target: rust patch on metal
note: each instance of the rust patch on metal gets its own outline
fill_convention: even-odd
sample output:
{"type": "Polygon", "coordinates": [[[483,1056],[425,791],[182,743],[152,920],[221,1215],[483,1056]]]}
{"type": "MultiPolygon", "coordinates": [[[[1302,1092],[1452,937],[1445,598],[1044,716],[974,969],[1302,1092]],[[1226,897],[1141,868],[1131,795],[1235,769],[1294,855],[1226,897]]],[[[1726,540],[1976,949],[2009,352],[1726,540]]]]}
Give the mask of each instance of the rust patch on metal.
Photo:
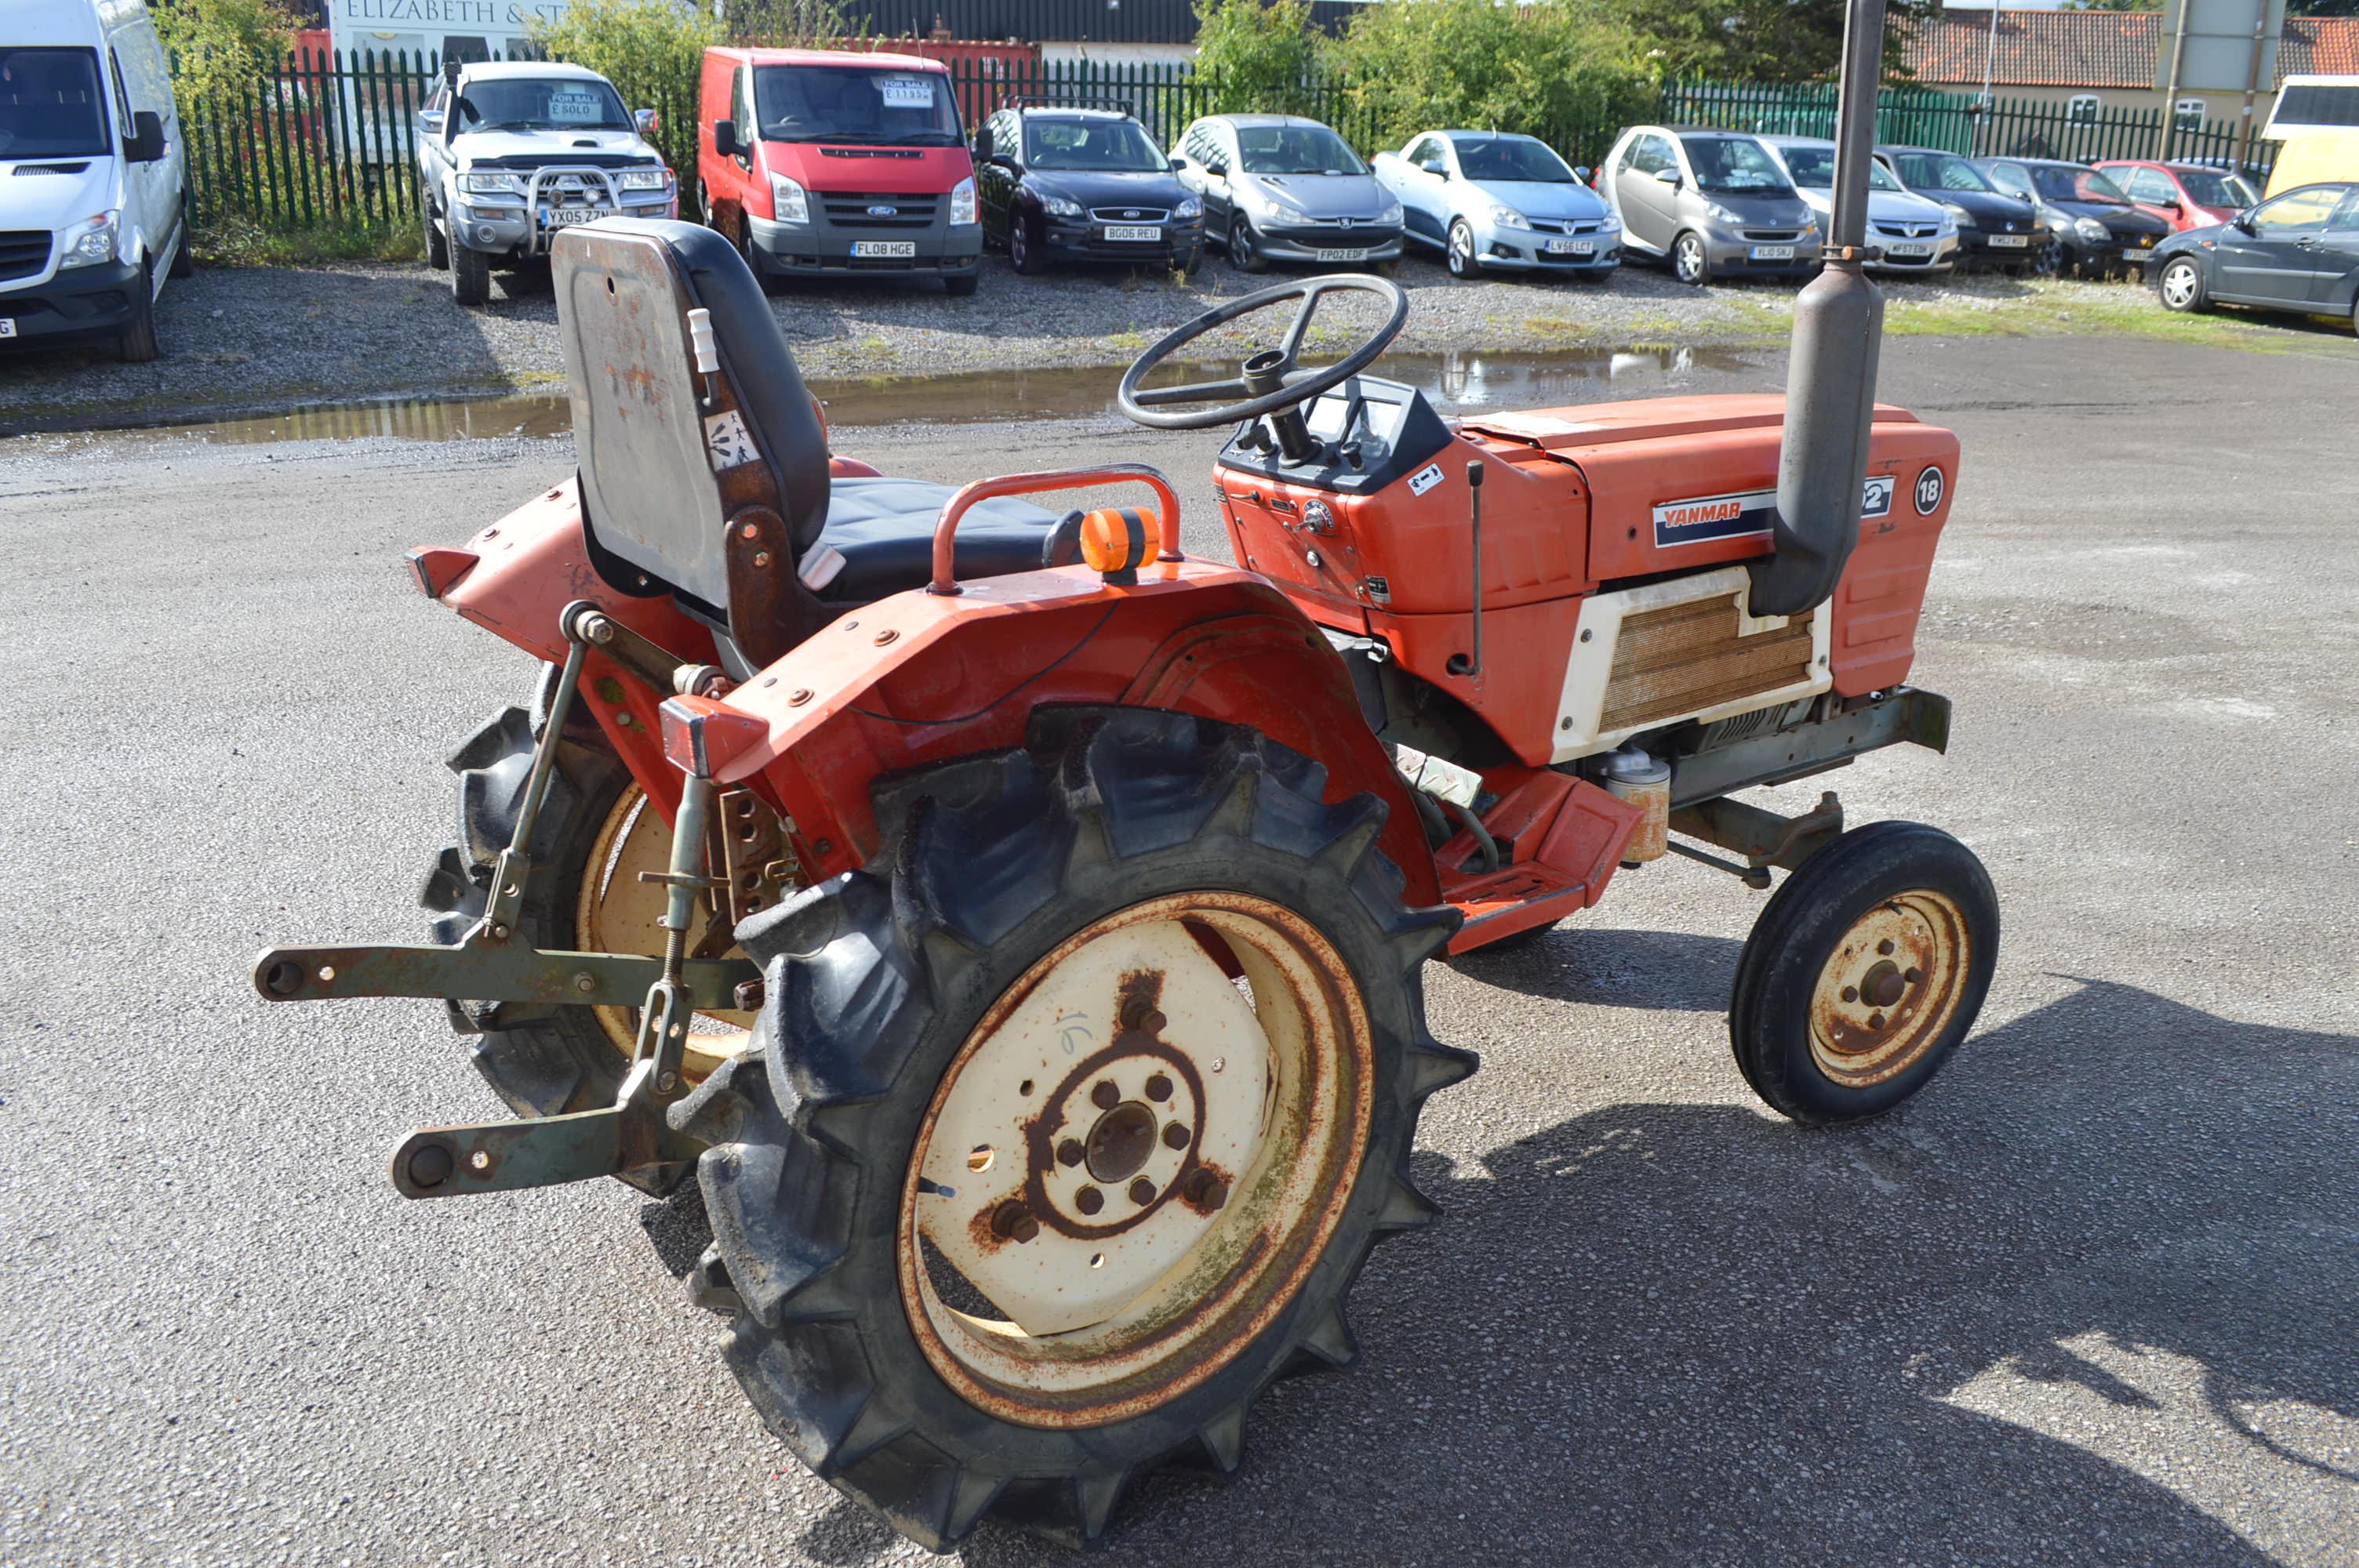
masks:
{"type": "Polygon", "coordinates": [[[1864,914],[1840,941],[1811,992],[1808,1022],[1814,1062],[1829,1079],[1848,1088],[1864,1088],[1888,1080],[1914,1065],[1937,1042],[1954,1016],[1972,955],[1963,915],[1945,895],[1917,889],[1890,898],[1864,914]]]}

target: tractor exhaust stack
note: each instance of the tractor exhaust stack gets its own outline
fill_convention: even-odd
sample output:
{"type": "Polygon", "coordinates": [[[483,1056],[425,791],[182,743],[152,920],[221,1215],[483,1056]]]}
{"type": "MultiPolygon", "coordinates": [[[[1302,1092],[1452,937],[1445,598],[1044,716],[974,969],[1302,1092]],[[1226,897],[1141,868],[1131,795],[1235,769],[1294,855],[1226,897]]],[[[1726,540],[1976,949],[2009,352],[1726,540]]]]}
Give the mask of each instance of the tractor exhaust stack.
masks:
{"type": "Polygon", "coordinates": [[[1751,612],[1756,616],[1805,614],[1829,599],[1840,579],[1859,532],[1884,310],[1881,293],[1864,272],[1869,165],[1875,142],[1886,14],[1886,0],[1850,0],[1842,62],[1832,220],[1824,269],[1800,292],[1796,303],[1771,556],[1752,564],[1751,612]]]}

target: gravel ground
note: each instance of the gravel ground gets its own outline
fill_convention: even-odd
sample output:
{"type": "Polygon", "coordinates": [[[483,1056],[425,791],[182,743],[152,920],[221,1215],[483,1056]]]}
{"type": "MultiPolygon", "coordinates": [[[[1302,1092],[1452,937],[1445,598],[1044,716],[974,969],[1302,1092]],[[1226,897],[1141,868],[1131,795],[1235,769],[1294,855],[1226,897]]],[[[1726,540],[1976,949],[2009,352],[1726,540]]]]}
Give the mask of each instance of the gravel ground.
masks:
{"type": "MultiPolygon", "coordinates": [[[[1378,1251],[1352,1299],[1364,1365],[1280,1387],[1255,1409],[1244,1472],[1225,1489],[1175,1476],[1136,1487],[1103,1564],[1903,1563],[2345,1568],[2359,1562],[2359,1205],[2350,1175],[2359,1122],[2357,591],[2344,570],[2359,472],[2345,429],[2316,411],[2352,406],[2359,364],[2137,342],[1918,341],[1887,345],[1883,393],[1961,431],[1964,473],[1921,630],[1917,677],[1958,703],[1951,754],[1888,752],[1832,779],[1858,819],[1908,816],[1955,830],[1989,861],[2006,912],[2001,968],[1977,1035],[1918,1101],[1866,1129],[1813,1134],[1764,1114],[1730,1062],[1721,1011],[1757,895],[1682,860],[1617,878],[1605,904],[1524,950],[1429,968],[1432,1026],[1484,1065],[1428,1108],[1415,1165],[1444,1223],[1378,1251]]],[[[0,921],[0,1562],[19,1568],[134,1564],[885,1564],[918,1556],[799,1470],[750,1414],[675,1279],[701,1243],[693,1206],[651,1205],[612,1183],[442,1204],[402,1204],[382,1174],[399,1130],[495,1111],[432,1004],[264,1005],[245,969],[266,942],[418,935],[417,879],[451,828],[444,749],[527,684],[522,657],[414,594],[397,554],[424,536],[450,539],[571,467],[565,441],[316,442],[254,449],[146,438],[0,446],[0,512],[16,576],[0,654],[19,670],[16,785],[0,797],[0,870],[18,890],[0,921]]],[[[1215,437],[1158,437],[1093,420],[838,433],[844,450],[930,479],[1132,456],[1201,475],[1215,437]]],[[[1032,1568],[1060,1555],[993,1528],[963,1554],[976,1568],[1032,1568]]],[[[1775,387],[1777,361],[1680,373],[1686,392],[1775,387]]],[[[1187,546],[1219,549],[1198,508],[1187,546]]]]}
{"type": "MultiPolygon", "coordinates": [[[[139,366],[77,351],[21,352],[0,360],[0,432],[167,423],[327,402],[527,390],[557,386],[564,371],[547,274],[502,274],[490,306],[468,311],[452,303],[445,275],[415,265],[208,271],[167,287],[158,308],[165,358],[139,366]]],[[[1215,258],[1184,284],[1165,274],[1066,270],[1038,279],[1019,278],[995,254],[973,299],[951,301],[933,285],[885,280],[793,286],[774,306],[805,374],[817,378],[922,374],[1123,362],[1211,304],[1284,279],[1246,277],[1215,258]]],[[[1626,265],[1606,281],[1491,279],[1456,284],[1436,265],[1412,259],[1398,270],[1415,302],[1398,349],[1410,353],[1776,341],[1788,331],[1792,283],[1734,283],[1692,290],[1651,266],[1626,265]]],[[[2130,285],[2023,283],[1985,276],[1887,285],[1894,302],[1940,315],[1948,330],[2049,330],[2102,312],[2111,330],[2125,308],[2164,321],[2160,307],[2130,285]]],[[[1339,330],[1375,318],[1372,305],[1321,315],[1339,330]]],[[[2264,343],[2284,329],[2244,329],[2264,343]]],[[[1207,344],[1230,349],[1245,341],[1234,333],[1207,344]]]]}

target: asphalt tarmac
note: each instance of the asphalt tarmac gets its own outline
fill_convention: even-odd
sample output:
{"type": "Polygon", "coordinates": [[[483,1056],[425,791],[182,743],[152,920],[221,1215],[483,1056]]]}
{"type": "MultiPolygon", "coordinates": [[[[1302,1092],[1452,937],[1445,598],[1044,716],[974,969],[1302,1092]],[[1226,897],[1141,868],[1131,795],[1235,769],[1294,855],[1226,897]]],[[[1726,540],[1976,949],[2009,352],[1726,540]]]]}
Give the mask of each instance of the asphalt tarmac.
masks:
{"type": "MultiPolygon", "coordinates": [[[[1957,703],[1950,755],[1899,750],[1766,798],[1795,811],[1834,786],[1857,820],[1904,816],[1953,830],[1987,860],[2006,910],[2000,971],[1976,1035],[1918,1101],[1863,1130],[1799,1130],[1755,1103],[1729,1056],[1723,1009],[1760,893],[1676,859],[1618,878],[1603,905],[1526,949],[1431,969],[1430,1022],[1484,1065],[1427,1109],[1416,1164],[1445,1222],[1379,1250],[1353,1298],[1360,1368],[1284,1384],[1256,1407],[1234,1483],[1162,1477],[1136,1487],[1100,1561],[1117,1563],[2359,1563],[2359,460],[2350,438],[2359,354],[2321,338],[2279,356],[2091,339],[1889,343],[1883,394],[1960,431],[1966,457],[1914,676],[1957,703]]],[[[278,941],[419,937],[417,883],[453,826],[445,752],[531,680],[528,660],[418,597],[398,557],[413,543],[457,540],[571,468],[562,440],[334,441],[237,448],[133,437],[15,444],[0,454],[12,785],[0,795],[7,1008],[0,1018],[0,1563],[867,1563],[919,1555],[803,1473],[754,1420],[677,1281],[701,1243],[693,1204],[657,1205],[614,1184],[422,1205],[395,1196],[383,1160],[405,1129],[495,1111],[434,1003],[265,1005],[245,978],[252,953],[278,941]]],[[[1135,457],[1201,476],[1216,441],[1091,421],[836,432],[838,449],[926,478],[1135,457]]],[[[1774,357],[1672,377],[1678,391],[1776,388],[1774,357]]],[[[1053,1549],[991,1527],[965,1550],[978,1566],[1052,1562],[1053,1549]]],[[[1219,550],[1200,511],[1187,542],[1219,550]]]]}

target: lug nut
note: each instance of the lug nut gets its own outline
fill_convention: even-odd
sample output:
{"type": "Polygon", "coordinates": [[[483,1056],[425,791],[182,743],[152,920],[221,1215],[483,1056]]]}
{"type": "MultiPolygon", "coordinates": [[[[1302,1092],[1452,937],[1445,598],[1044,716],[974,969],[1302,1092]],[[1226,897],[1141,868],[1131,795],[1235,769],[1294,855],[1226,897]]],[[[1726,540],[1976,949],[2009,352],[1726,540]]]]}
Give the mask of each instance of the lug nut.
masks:
{"type": "Polygon", "coordinates": [[[1159,1102],[1169,1099],[1173,1092],[1172,1081],[1165,1075],[1156,1074],[1148,1078],[1146,1085],[1146,1094],[1149,1099],[1159,1102]]]}
{"type": "Polygon", "coordinates": [[[1845,1002],[1855,1002],[1858,999],[1860,994],[1857,988],[1848,986],[1843,988],[1841,993],[1842,1000],[1845,1002]]]}
{"type": "Polygon", "coordinates": [[[1039,1233],[1039,1222],[1022,1201],[1011,1198],[999,1203],[992,1215],[991,1227],[995,1235],[1005,1240],[1013,1240],[1020,1244],[1033,1240],[1039,1233]]]}
{"type": "Polygon", "coordinates": [[[1904,971],[1903,978],[1907,984],[1913,986],[1921,983],[1924,978],[1921,968],[1912,966],[1904,971]]]}
{"type": "Polygon", "coordinates": [[[573,984],[578,992],[589,993],[594,990],[596,983],[594,978],[591,973],[585,971],[577,974],[574,978],[573,984]]]}
{"type": "Polygon", "coordinates": [[[1896,951],[1896,945],[1892,940],[1887,938],[1879,942],[1877,950],[1880,955],[1889,956],[1896,951]]]}
{"type": "Polygon", "coordinates": [[[1153,1202],[1157,1195],[1157,1189],[1151,1181],[1142,1177],[1133,1182],[1128,1191],[1128,1195],[1135,1205],[1144,1206],[1153,1202]]]}
{"type": "Polygon", "coordinates": [[[1083,1186],[1076,1193],[1074,1200],[1075,1206],[1083,1215],[1095,1215],[1103,1209],[1104,1202],[1103,1195],[1094,1186],[1083,1186]]]}
{"type": "Polygon", "coordinates": [[[1174,1121],[1165,1127],[1162,1136],[1164,1143],[1169,1148],[1175,1150],[1184,1150],[1190,1141],[1190,1130],[1183,1124],[1174,1121]]]}
{"type": "Polygon", "coordinates": [[[1068,1138],[1060,1141],[1056,1152],[1056,1157],[1059,1162],[1068,1167],[1080,1165],[1085,1156],[1084,1147],[1078,1139],[1068,1138]]]}
{"type": "Polygon", "coordinates": [[[1867,1022],[1867,1027],[1872,1031],[1880,1031],[1885,1025],[1886,1020],[1884,1015],[1880,1012],[1872,1015],[1867,1022]]]}
{"type": "Polygon", "coordinates": [[[1111,1110],[1120,1102],[1121,1095],[1118,1087],[1110,1080],[1101,1080],[1093,1087],[1091,1093],[1092,1102],[1101,1109],[1111,1110]]]}
{"type": "Polygon", "coordinates": [[[1187,1178],[1181,1188],[1181,1195],[1190,1204],[1206,1211],[1215,1211],[1224,1206],[1228,1193],[1227,1184],[1208,1169],[1199,1168],[1187,1178]]]}

